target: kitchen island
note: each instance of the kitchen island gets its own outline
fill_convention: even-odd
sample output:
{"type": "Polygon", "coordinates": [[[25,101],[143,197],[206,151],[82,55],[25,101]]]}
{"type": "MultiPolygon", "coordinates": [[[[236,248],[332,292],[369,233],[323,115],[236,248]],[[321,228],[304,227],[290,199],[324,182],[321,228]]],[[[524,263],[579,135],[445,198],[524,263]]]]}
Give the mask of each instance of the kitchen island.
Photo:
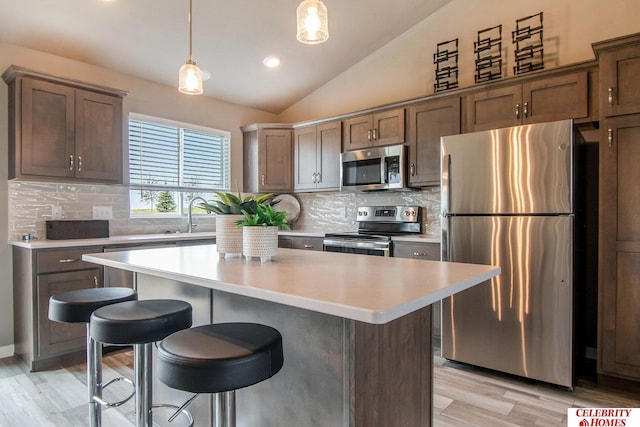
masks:
{"type": "MultiPolygon", "coordinates": [[[[280,330],[284,341],[285,363],[283,370],[269,381],[238,391],[238,426],[430,426],[432,417],[431,304],[496,276],[500,271],[499,267],[282,249],[270,263],[247,262],[241,258],[219,259],[214,245],[83,255],[85,261],[135,272],[139,298],[173,297],[188,300],[194,307],[194,325],[212,322],[249,321],[270,325],[280,330]]],[[[178,401],[187,397],[157,384],[155,395],[178,401]]],[[[196,412],[208,414],[208,404],[196,412]]],[[[199,423],[206,425],[207,420],[198,414],[199,423]]]]}

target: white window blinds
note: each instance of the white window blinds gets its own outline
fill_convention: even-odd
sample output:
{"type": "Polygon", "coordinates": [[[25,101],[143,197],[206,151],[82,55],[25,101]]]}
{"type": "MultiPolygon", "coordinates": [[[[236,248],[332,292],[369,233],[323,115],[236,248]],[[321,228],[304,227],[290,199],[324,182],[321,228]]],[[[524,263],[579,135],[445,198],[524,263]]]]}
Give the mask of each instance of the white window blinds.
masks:
{"type": "Polygon", "coordinates": [[[229,190],[230,173],[230,142],[229,133],[212,129],[205,129],[161,120],[155,121],[131,116],[129,120],[129,173],[130,185],[135,188],[162,188],[177,191],[188,191],[195,188],[205,190],[229,190]]]}

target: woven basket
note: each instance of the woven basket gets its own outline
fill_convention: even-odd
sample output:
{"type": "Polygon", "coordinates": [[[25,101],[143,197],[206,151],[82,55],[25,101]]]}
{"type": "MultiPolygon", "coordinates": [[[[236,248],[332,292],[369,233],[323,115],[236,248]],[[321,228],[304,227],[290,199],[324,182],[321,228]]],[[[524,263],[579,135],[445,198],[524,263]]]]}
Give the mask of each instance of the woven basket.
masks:
{"type": "Polygon", "coordinates": [[[243,247],[243,233],[242,228],[236,225],[237,221],[244,219],[244,215],[216,215],[216,239],[217,251],[222,258],[229,256],[241,256],[243,247]]]}
{"type": "Polygon", "coordinates": [[[274,226],[267,227],[257,226],[250,227],[246,226],[242,227],[243,239],[243,245],[242,254],[249,260],[252,258],[260,258],[260,262],[270,261],[272,256],[277,255],[278,241],[278,227],[274,226]]]}

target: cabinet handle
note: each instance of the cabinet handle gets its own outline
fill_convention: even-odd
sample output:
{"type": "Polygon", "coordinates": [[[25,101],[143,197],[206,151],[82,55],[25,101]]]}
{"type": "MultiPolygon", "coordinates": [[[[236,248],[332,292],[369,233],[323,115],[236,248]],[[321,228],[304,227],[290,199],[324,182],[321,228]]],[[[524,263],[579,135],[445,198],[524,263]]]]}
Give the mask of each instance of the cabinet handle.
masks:
{"type": "Polygon", "coordinates": [[[97,287],[95,288],[99,287],[98,279],[97,276],[95,276],[93,277],[94,281],[94,287],[97,287]]]}
{"type": "Polygon", "coordinates": [[[518,103],[516,104],[515,113],[516,119],[519,119],[520,117],[520,104],[518,103]]]}
{"type": "Polygon", "coordinates": [[[608,89],[608,101],[609,105],[613,105],[613,88],[611,87],[609,88],[608,89]]]}
{"type": "Polygon", "coordinates": [[[321,175],[318,171],[318,173],[316,173],[316,183],[321,183],[321,175]]]}
{"type": "Polygon", "coordinates": [[[314,245],[309,244],[305,244],[302,246],[306,249],[310,249],[314,248],[314,245]]]}
{"type": "Polygon", "coordinates": [[[415,164],[412,162],[411,161],[410,168],[410,175],[413,176],[415,175],[415,164]]]}
{"type": "Polygon", "coordinates": [[[70,258],[66,259],[61,259],[60,258],[59,263],[71,263],[80,261],[80,259],[74,258],[70,258]]]}
{"type": "Polygon", "coordinates": [[[367,135],[368,141],[372,141],[372,133],[371,129],[369,129],[367,135]]]}
{"type": "Polygon", "coordinates": [[[524,112],[524,118],[527,118],[528,116],[528,101],[525,101],[524,104],[524,109],[523,114],[524,112]]]}
{"type": "Polygon", "coordinates": [[[261,183],[264,187],[265,183],[265,176],[263,173],[261,176],[261,183]]]}
{"type": "Polygon", "coordinates": [[[373,139],[374,141],[377,140],[377,128],[374,128],[373,131],[373,139]]]}
{"type": "Polygon", "coordinates": [[[80,172],[82,171],[82,157],[80,156],[78,156],[78,167],[77,171],[80,172]]]}
{"type": "Polygon", "coordinates": [[[608,147],[611,148],[612,148],[613,138],[613,132],[611,128],[609,128],[608,131],[608,138],[607,136],[608,143],[608,147]]]}
{"type": "Polygon", "coordinates": [[[70,161],[69,166],[69,171],[73,171],[74,169],[74,159],[73,155],[70,155],[69,158],[70,161]]]}
{"type": "Polygon", "coordinates": [[[413,256],[418,257],[424,257],[429,255],[426,253],[415,252],[414,251],[413,256]]]}

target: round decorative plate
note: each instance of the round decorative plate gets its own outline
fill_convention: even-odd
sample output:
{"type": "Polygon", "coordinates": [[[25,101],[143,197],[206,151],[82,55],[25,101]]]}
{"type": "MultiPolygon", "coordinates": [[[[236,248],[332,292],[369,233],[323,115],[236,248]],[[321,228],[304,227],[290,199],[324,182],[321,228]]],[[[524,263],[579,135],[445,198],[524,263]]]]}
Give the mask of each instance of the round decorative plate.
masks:
{"type": "Polygon", "coordinates": [[[279,201],[279,203],[273,207],[275,211],[282,211],[287,212],[287,222],[290,224],[296,221],[300,214],[300,204],[298,200],[293,196],[288,194],[277,195],[273,200],[275,201],[279,201]]]}

